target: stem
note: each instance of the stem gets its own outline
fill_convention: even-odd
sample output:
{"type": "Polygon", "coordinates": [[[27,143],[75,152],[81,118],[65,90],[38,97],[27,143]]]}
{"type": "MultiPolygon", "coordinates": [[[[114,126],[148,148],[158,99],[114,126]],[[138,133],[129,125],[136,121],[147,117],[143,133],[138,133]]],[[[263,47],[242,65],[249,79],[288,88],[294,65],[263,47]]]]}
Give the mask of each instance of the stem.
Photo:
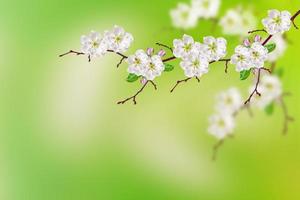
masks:
{"type": "Polygon", "coordinates": [[[139,94],[143,91],[148,84],[149,83],[150,83],[154,86],[155,90],[157,89],[156,84],[152,81],[147,80],[147,82],[143,85],[141,89],[136,92],[133,96],[129,97],[124,100],[117,102],[117,104],[125,104],[127,101],[132,100],[133,100],[134,105],[135,105],[137,104],[136,99],[139,94]]]}
{"type": "Polygon", "coordinates": [[[251,93],[249,97],[245,102],[244,104],[246,105],[246,104],[250,103],[252,98],[254,94],[256,94],[260,96],[262,95],[258,92],[258,88],[260,81],[260,77],[262,68],[261,68],[259,69],[258,70],[258,74],[257,81],[255,87],[255,88],[252,93],[251,93]]]}
{"type": "Polygon", "coordinates": [[[177,57],[173,56],[162,60],[162,62],[166,62],[171,61],[177,59],[175,58],[177,57]]]}
{"type": "Polygon", "coordinates": [[[178,80],[174,86],[170,91],[171,93],[176,89],[178,85],[184,82],[186,82],[192,79],[190,76],[189,78],[187,78],[182,80],[178,80]]]}
{"type": "Polygon", "coordinates": [[[156,45],[169,49],[173,55],[173,49],[170,47],[164,44],[157,42],[156,45]]]}
{"type": "Polygon", "coordinates": [[[84,53],[72,50],[70,50],[70,51],[63,54],[59,55],[59,57],[63,57],[70,54],[80,55],[84,55],[84,53]]]}
{"type": "Polygon", "coordinates": [[[253,30],[248,32],[248,34],[250,34],[258,32],[263,32],[267,33],[268,32],[264,29],[256,29],[258,30],[253,30]]]}
{"type": "Polygon", "coordinates": [[[224,139],[219,140],[221,141],[217,141],[219,142],[215,144],[213,148],[213,153],[212,160],[215,161],[217,157],[218,151],[220,148],[224,143],[224,139]]]}
{"type": "Polygon", "coordinates": [[[288,131],[288,127],[289,123],[294,121],[294,118],[289,115],[287,106],[286,105],[284,101],[283,96],[281,96],[279,100],[283,111],[284,116],[284,120],[283,135],[286,135],[288,131]]]}
{"type": "Polygon", "coordinates": [[[295,23],[294,20],[295,22],[296,17],[300,14],[300,10],[298,10],[291,18],[291,20],[293,24],[296,29],[299,29],[295,23]]]}

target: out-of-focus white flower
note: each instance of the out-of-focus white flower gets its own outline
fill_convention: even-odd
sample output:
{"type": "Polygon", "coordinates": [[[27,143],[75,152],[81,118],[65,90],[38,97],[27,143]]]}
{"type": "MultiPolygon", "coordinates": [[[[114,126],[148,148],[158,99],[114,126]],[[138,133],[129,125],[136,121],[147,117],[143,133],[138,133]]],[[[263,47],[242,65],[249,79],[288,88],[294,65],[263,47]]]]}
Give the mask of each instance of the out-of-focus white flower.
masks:
{"type": "Polygon", "coordinates": [[[209,61],[217,61],[222,58],[226,56],[227,41],[223,38],[215,38],[211,36],[207,36],[209,37],[204,37],[204,45],[208,46],[206,50],[208,55],[209,61]]]}
{"type": "MultiPolygon", "coordinates": [[[[265,75],[261,77],[261,81],[258,87],[258,91],[260,92],[261,96],[256,95],[253,100],[253,104],[259,108],[263,109],[271,103],[282,95],[282,85],[280,80],[277,76],[271,75],[265,75]]],[[[252,86],[249,91],[252,92],[255,86],[252,86]]]]}
{"type": "Polygon", "coordinates": [[[135,54],[128,57],[127,61],[128,65],[129,63],[128,72],[131,73],[135,74],[139,76],[144,74],[145,67],[149,62],[149,58],[145,51],[143,50],[137,50],[135,54]]]}
{"type": "Polygon", "coordinates": [[[235,88],[230,88],[229,90],[222,92],[218,95],[217,94],[217,98],[216,111],[219,113],[228,114],[232,114],[232,115],[238,111],[241,107],[243,105],[243,101],[240,92],[235,88]]]}
{"type": "Polygon", "coordinates": [[[184,34],[182,40],[178,39],[175,39],[173,42],[174,49],[173,52],[174,56],[178,58],[183,58],[187,57],[192,53],[196,51],[197,51],[195,47],[195,43],[193,37],[192,37],[188,35],[184,34]]]}
{"type": "Polygon", "coordinates": [[[264,62],[265,62],[268,56],[268,52],[267,48],[262,45],[262,44],[258,42],[254,42],[251,46],[250,51],[250,58],[251,66],[249,67],[258,68],[262,68],[264,66],[264,62]]]}
{"type": "Polygon", "coordinates": [[[82,53],[86,54],[92,58],[103,56],[107,51],[107,45],[105,40],[103,40],[103,39],[99,33],[92,30],[90,34],[86,36],[86,35],[81,36],[81,46],[82,44],[81,51],[82,53]]]}
{"type": "Polygon", "coordinates": [[[149,61],[145,66],[143,76],[144,77],[148,80],[153,80],[157,77],[161,75],[165,68],[161,58],[159,55],[154,55],[151,57],[149,57],[149,61]]]}
{"type": "Polygon", "coordinates": [[[196,11],[198,17],[207,19],[209,18],[213,18],[217,16],[219,10],[220,4],[221,3],[220,0],[192,0],[192,6],[195,10],[195,13],[196,11]]]}
{"type": "Polygon", "coordinates": [[[173,9],[170,11],[170,15],[172,19],[172,23],[175,28],[178,28],[187,29],[196,27],[198,21],[198,17],[197,14],[194,9],[190,6],[184,3],[178,3],[177,8],[173,9]]]}
{"type": "Polygon", "coordinates": [[[210,124],[208,130],[209,133],[214,136],[218,139],[224,139],[226,136],[231,135],[235,126],[235,122],[234,117],[230,114],[218,114],[214,115],[209,118],[209,122],[210,124]]]}
{"type": "Polygon", "coordinates": [[[290,12],[286,11],[283,11],[281,12],[277,10],[273,9],[268,11],[268,17],[267,17],[262,20],[262,24],[264,25],[266,31],[271,35],[273,35],[277,33],[284,33],[284,32],[289,30],[291,26],[291,16],[290,12]]]}
{"type": "Polygon", "coordinates": [[[129,33],[125,32],[125,31],[122,27],[116,26],[114,26],[113,30],[109,31],[105,31],[104,35],[106,42],[107,40],[109,50],[113,50],[114,52],[118,52],[123,53],[127,51],[133,41],[134,40],[132,35],[129,33]]]}
{"type": "Polygon", "coordinates": [[[275,62],[277,60],[285,53],[287,46],[287,44],[285,40],[282,36],[282,35],[277,34],[273,36],[270,42],[272,42],[276,44],[276,47],[274,51],[268,54],[268,56],[267,60],[271,62],[275,62]]]}
{"type": "Polygon", "coordinates": [[[208,69],[209,64],[208,60],[206,56],[201,55],[201,53],[193,54],[191,54],[187,57],[181,61],[180,65],[184,71],[185,75],[188,77],[200,77],[204,74],[208,73],[209,69],[209,67],[208,69]]]}
{"type": "Polygon", "coordinates": [[[236,7],[238,8],[230,9],[226,12],[225,16],[221,18],[219,25],[222,27],[223,31],[224,34],[233,35],[239,35],[243,36],[247,35],[249,30],[252,30],[256,28],[257,22],[256,18],[252,12],[251,10],[242,9],[241,7],[236,7]]]}
{"type": "Polygon", "coordinates": [[[239,71],[248,70],[253,66],[251,66],[250,53],[250,52],[249,48],[245,47],[241,45],[240,45],[235,48],[235,53],[231,58],[231,64],[237,65],[236,66],[236,71],[241,72],[239,71]]]}

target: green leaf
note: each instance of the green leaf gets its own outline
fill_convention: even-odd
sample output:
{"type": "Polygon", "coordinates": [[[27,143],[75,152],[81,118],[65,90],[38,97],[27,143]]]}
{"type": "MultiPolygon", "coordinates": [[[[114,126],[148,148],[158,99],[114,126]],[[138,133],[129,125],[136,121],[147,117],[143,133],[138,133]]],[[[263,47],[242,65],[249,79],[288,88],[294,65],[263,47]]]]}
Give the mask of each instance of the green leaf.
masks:
{"type": "Polygon", "coordinates": [[[269,44],[265,45],[265,46],[267,49],[269,53],[270,53],[275,50],[276,46],[276,44],[274,43],[269,44]]]}
{"type": "Polygon", "coordinates": [[[164,71],[167,72],[169,72],[173,70],[174,68],[174,66],[166,63],[164,65],[165,67],[164,71]]]}
{"type": "Polygon", "coordinates": [[[127,78],[127,80],[126,78],[127,82],[131,82],[130,83],[134,82],[138,80],[140,76],[135,75],[137,74],[130,73],[127,78]]]}
{"type": "Polygon", "coordinates": [[[274,74],[278,76],[279,78],[283,77],[284,73],[284,69],[282,68],[277,68],[274,72],[274,74]]]}
{"type": "Polygon", "coordinates": [[[265,107],[265,111],[267,115],[272,115],[274,111],[274,103],[270,103],[269,105],[265,107]]]}
{"type": "Polygon", "coordinates": [[[251,69],[247,70],[244,70],[240,72],[240,80],[246,80],[249,76],[251,73],[251,69]]]}

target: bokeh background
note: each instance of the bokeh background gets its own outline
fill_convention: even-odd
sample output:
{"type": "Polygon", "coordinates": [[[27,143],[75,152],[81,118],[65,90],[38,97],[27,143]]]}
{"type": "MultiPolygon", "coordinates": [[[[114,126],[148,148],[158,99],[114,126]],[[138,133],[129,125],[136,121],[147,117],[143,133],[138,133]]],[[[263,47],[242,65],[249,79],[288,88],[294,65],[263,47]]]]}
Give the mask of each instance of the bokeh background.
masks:
{"type": "MultiPolygon", "coordinates": [[[[198,200],[236,199],[293,200],[300,199],[300,129],[299,116],[300,110],[299,75],[300,71],[299,64],[300,32],[292,28],[288,35],[292,42],[283,58],[279,60],[278,65],[286,68],[283,80],[285,91],[293,92],[293,96],[287,99],[289,111],[297,120],[291,125],[287,137],[281,134],[283,119],[282,111],[277,107],[273,116],[267,116],[264,112],[256,110],[252,119],[245,112],[239,116],[234,138],[227,141],[221,149],[217,161],[211,162],[212,147],[217,141],[207,133],[208,117],[213,111],[214,97],[220,91],[236,86],[246,94],[251,80],[241,82],[237,74],[231,66],[229,74],[224,74],[223,64],[214,64],[209,74],[203,77],[201,84],[192,81],[179,88],[173,95],[168,92],[174,81],[183,77],[183,73],[179,67],[157,79],[159,90],[154,92],[150,86],[138,99],[138,105],[116,105],[116,101],[133,93],[141,86],[137,83],[126,83],[126,64],[116,70],[116,64],[120,59],[114,55],[108,55],[89,64],[84,57],[66,57],[59,60],[58,55],[70,49],[80,49],[79,38],[91,30],[103,31],[118,23],[134,35],[135,41],[128,53],[132,53],[138,48],[147,48],[159,41],[172,45],[172,39],[181,37],[183,32],[169,29],[171,23],[168,10],[176,6],[178,0],[120,0],[116,1],[96,0],[79,1],[75,0],[10,0],[0,0],[0,134],[0,200],[80,200],[84,199],[119,200],[147,199],[198,200]]],[[[223,0],[219,16],[223,15],[228,9],[240,4],[252,8],[260,19],[266,15],[266,11],[271,8],[284,9],[294,12],[300,8],[300,2],[296,0],[223,0]]],[[[206,35],[222,36],[219,26],[213,34],[211,31],[212,23],[208,21],[201,21],[197,28],[186,32],[199,40],[206,35]]],[[[239,37],[228,36],[230,52],[239,42],[239,37]]]]}

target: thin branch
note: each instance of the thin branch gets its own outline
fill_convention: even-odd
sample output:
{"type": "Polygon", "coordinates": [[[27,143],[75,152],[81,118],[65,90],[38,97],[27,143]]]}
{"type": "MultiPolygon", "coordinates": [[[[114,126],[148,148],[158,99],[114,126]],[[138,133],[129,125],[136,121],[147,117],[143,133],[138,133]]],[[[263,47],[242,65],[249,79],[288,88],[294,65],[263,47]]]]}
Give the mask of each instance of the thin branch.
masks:
{"type": "Polygon", "coordinates": [[[121,59],[117,65],[117,68],[119,68],[119,67],[123,62],[124,60],[128,58],[129,57],[121,53],[113,51],[114,50],[107,50],[107,52],[115,53],[117,55],[121,57],[121,59]]]}
{"type": "Polygon", "coordinates": [[[173,56],[162,60],[162,62],[166,62],[171,61],[177,59],[175,58],[177,57],[173,56]]]}
{"type": "Polygon", "coordinates": [[[153,81],[149,80],[149,81],[153,86],[155,90],[157,90],[157,86],[153,81]]]}
{"type": "Polygon", "coordinates": [[[266,71],[271,74],[272,74],[272,70],[264,67],[259,69],[266,71]]]}
{"type": "Polygon", "coordinates": [[[269,35],[263,42],[262,44],[263,46],[267,44],[269,40],[273,37],[273,35],[269,35]]]}
{"type": "Polygon", "coordinates": [[[70,54],[81,55],[86,55],[84,53],[72,50],[70,50],[70,51],[63,54],[59,55],[59,57],[63,57],[70,54]]]}
{"type": "Polygon", "coordinates": [[[214,146],[213,149],[213,153],[212,160],[215,161],[217,157],[218,152],[220,148],[224,143],[224,139],[219,140],[214,146]]]}
{"type": "Polygon", "coordinates": [[[299,29],[296,24],[295,21],[296,18],[299,14],[300,16],[300,10],[298,10],[291,18],[292,23],[296,29],[299,29]]]}
{"type": "Polygon", "coordinates": [[[211,64],[217,62],[225,62],[225,73],[228,73],[228,71],[230,59],[221,59],[217,61],[212,61],[208,64],[211,64]]]}
{"type": "Polygon", "coordinates": [[[250,95],[248,99],[246,100],[244,104],[246,105],[246,104],[250,103],[252,98],[254,94],[256,94],[260,96],[261,96],[261,95],[258,90],[258,88],[260,81],[261,70],[263,68],[261,68],[257,70],[259,71],[258,72],[257,81],[255,87],[253,91],[250,95]]]}
{"type": "Polygon", "coordinates": [[[171,93],[176,89],[178,85],[184,82],[186,82],[192,79],[191,77],[181,80],[178,80],[171,90],[170,91],[171,93]]]}
{"type": "Polygon", "coordinates": [[[258,29],[256,30],[248,31],[248,34],[250,34],[258,32],[263,32],[267,33],[268,32],[264,29],[258,29]]]}
{"type": "Polygon", "coordinates": [[[142,87],[141,89],[137,91],[134,95],[128,98],[127,98],[124,100],[117,102],[117,104],[125,104],[127,101],[132,100],[133,100],[134,105],[135,105],[137,104],[136,99],[139,94],[143,91],[148,84],[149,83],[150,83],[155,87],[153,88],[157,89],[155,83],[153,81],[149,81],[149,79],[142,87]]]}
{"type": "Polygon", "coordinates": [[[173,55],[173,50],[170,46],[157,42],[156,45],[169,49],[173,55]]]}
{"type": "Polygon", "coordinates": [[[288,109],[284,101],[283,96],[284,95],[282,95],[279,100],[283,111],[284,116],[284,120],[283,135],[286,135],[288,131],[288,127],[289,123],[294,121],[294,118],[289,115],[288,109]]]}

